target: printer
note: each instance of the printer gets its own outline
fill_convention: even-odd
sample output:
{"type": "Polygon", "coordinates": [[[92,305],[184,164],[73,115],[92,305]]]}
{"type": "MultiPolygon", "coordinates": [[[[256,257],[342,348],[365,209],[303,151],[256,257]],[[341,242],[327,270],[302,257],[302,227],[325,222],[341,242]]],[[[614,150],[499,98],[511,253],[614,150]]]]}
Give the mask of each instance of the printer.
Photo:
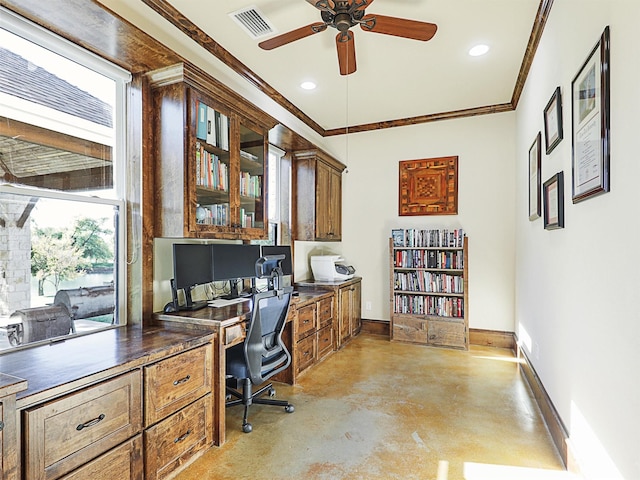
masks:
{"type": "Polygon", "coordinates": [[[311,258],[311,268],[315,282],[348,280],[354,277],[355,271],[354,267],[346,264],[344,259],[339,255],[313,255],[311,258]]]}

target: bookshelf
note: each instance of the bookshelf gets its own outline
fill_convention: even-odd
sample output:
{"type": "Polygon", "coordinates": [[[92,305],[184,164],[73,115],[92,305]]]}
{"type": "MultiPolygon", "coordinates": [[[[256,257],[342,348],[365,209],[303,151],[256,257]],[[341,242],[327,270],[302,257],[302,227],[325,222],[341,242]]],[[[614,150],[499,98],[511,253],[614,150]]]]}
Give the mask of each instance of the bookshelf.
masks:
{"type": "Polygon", "coordinates": [[[468,323],[468,241],[463,229],[394,229],[389,240],[390,262],[390,284],[391,340],[398,341],[468,350],[469,346],[468,323]]]}

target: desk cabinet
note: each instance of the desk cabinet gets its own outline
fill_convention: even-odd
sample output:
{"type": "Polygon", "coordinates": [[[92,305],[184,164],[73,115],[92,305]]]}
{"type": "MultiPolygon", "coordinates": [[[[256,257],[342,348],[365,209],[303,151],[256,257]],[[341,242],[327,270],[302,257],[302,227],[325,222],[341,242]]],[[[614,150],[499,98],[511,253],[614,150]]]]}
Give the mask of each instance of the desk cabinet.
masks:
{"type": "Polygon", "coordinates": [[[325,295],[317,300],[313,300],[299,305],[293,304],[290,309],[293,326],[292,330],[294,339],[293,346],[293,383],[295,383],[295,378],[334,350],[333,316],[334,308],[334,297],[325,295]]]}

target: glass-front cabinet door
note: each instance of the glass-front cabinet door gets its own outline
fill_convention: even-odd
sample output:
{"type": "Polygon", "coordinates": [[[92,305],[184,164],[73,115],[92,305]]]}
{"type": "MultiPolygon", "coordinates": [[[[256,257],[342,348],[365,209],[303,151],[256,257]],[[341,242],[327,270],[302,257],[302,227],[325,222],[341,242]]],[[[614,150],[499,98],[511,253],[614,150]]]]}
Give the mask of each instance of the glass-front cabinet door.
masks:
{"type": "Polygon", "coordinates": [[[195,96],[192,105],[195,111],[195,125],[189,178],[194,180],[190,198],[185,199],[189,210],[189,230],[197,237],[257,239],[266,237],[265,204],[266,167],[265,160],[267,148],[266,132],[241,120],[235,113],[223,110],[213,102],[203,97],[195,96]]]}

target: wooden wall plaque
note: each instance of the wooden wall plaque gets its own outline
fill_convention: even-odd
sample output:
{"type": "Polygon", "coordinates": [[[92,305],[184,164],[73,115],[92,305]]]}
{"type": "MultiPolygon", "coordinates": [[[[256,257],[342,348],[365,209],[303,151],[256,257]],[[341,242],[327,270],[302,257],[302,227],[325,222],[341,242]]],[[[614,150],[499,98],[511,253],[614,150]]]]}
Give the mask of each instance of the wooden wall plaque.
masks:
{"type": "Polygon", "coordinates": [[[399,216],[426,215],[453,215],[458,213],[458,156],[399,161],[399,216]]]}

